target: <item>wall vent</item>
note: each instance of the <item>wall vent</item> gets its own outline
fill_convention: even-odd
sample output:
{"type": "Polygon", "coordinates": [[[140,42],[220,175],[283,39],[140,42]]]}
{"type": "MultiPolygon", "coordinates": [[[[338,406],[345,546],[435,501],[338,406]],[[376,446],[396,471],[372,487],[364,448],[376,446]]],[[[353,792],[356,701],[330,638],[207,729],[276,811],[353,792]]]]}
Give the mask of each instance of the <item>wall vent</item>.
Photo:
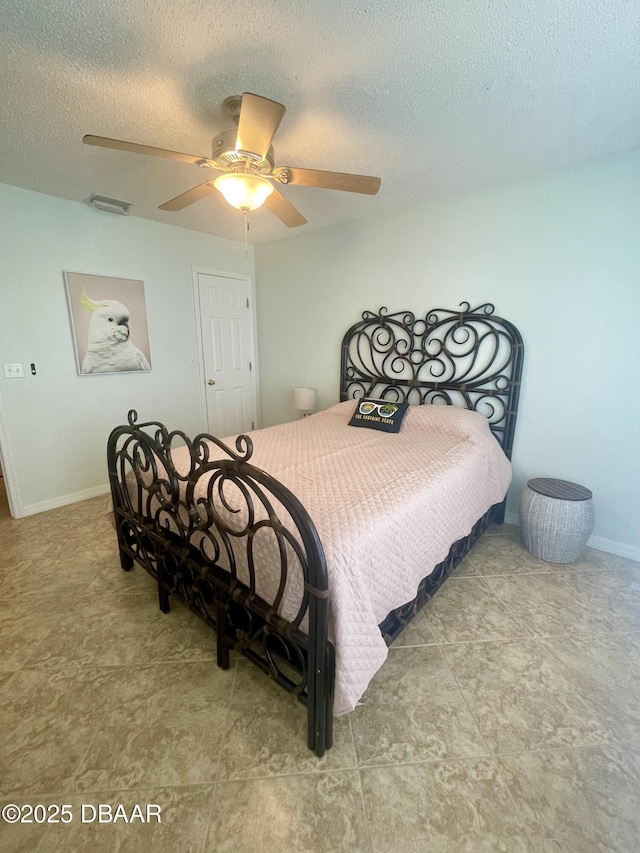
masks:
{"type": "Polygon", "coordinates": [[[98,194],[92,193],[86,201],[90,205],[99,210],[120,215],[129,216],[132,203],[98,194]]]}

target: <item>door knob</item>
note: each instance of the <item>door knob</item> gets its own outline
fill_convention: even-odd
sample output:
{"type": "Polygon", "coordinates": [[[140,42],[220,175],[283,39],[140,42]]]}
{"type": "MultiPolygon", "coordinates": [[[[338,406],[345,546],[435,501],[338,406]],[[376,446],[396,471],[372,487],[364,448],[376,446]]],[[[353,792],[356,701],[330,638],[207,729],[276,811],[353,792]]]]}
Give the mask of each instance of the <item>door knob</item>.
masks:
{"type": "Polygon", "coordinates": [[[215,380],[211,379],[208,380],[208,385],[212,386],[215,385],[215,380]]]}

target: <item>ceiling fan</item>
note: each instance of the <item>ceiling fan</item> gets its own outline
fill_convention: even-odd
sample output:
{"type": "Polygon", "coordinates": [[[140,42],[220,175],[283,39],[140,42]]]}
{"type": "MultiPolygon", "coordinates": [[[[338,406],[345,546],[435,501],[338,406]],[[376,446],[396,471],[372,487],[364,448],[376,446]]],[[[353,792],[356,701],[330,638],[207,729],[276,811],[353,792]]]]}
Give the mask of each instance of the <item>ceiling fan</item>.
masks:
{"type": "Polygon", "coordinates": [[[219,190],[230,204],[246,213],[265,204],[288,228],[305,224],[308,220],[275,188],[274,183],[314,187],[375,195],[380,187],[381,178],[293,167],[276,167],[271,142],[285,112],[283,105],[267,98],[250,93],[225,99],[224,106],[237,124],[237,130],[223,131],[214,138],[212,157],[202,157],[144,145],[92,135],[84,135],[83,142],[90,145],[148,155],[209,168],[222,173],[219,177],[206,181],[159,206],[161,210],[178,211],[219,190]]]}

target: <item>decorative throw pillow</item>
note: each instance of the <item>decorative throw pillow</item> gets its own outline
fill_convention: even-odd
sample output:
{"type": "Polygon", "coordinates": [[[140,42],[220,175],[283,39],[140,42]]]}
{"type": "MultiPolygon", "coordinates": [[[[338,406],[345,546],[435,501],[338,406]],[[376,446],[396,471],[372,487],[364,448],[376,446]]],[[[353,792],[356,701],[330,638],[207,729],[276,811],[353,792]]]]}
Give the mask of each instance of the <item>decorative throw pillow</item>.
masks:
{"type": "Polygon", "coordinates": [[[407,402],[399,403],[369,398],[362,398],[357,401],[356,409],[348,425],[370,428],[392,433],[399,432],[402,420],[409,406],[407,402]]]}

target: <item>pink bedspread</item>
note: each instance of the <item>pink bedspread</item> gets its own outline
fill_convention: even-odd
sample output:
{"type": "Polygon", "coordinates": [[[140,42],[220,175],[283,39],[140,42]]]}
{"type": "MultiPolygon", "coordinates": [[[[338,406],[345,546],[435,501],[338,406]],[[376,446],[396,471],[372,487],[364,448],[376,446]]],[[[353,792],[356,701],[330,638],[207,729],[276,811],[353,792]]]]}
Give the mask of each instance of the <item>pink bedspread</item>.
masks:
{"type": "Polygon", "coordinates": [[[336,646],[336,675],[335,714],[350,712],[365,692],[367,685],[387,657],[387,648],[378,627],[389,611],[415,598],[419,581],[446,557],[452,543],[469,533],[476,520],[493,504],[503,500],[511,478],[511,466],[490,430],[485,416],[454,407],[431,405],[409,407],[398,435],[347,426],[356,404],[351,400],[304,419],[254,432],[254,452],[251,462],[276,477],[300,499],[316,525],[325,551],[329,577],[331,638],[336,646]]]}

